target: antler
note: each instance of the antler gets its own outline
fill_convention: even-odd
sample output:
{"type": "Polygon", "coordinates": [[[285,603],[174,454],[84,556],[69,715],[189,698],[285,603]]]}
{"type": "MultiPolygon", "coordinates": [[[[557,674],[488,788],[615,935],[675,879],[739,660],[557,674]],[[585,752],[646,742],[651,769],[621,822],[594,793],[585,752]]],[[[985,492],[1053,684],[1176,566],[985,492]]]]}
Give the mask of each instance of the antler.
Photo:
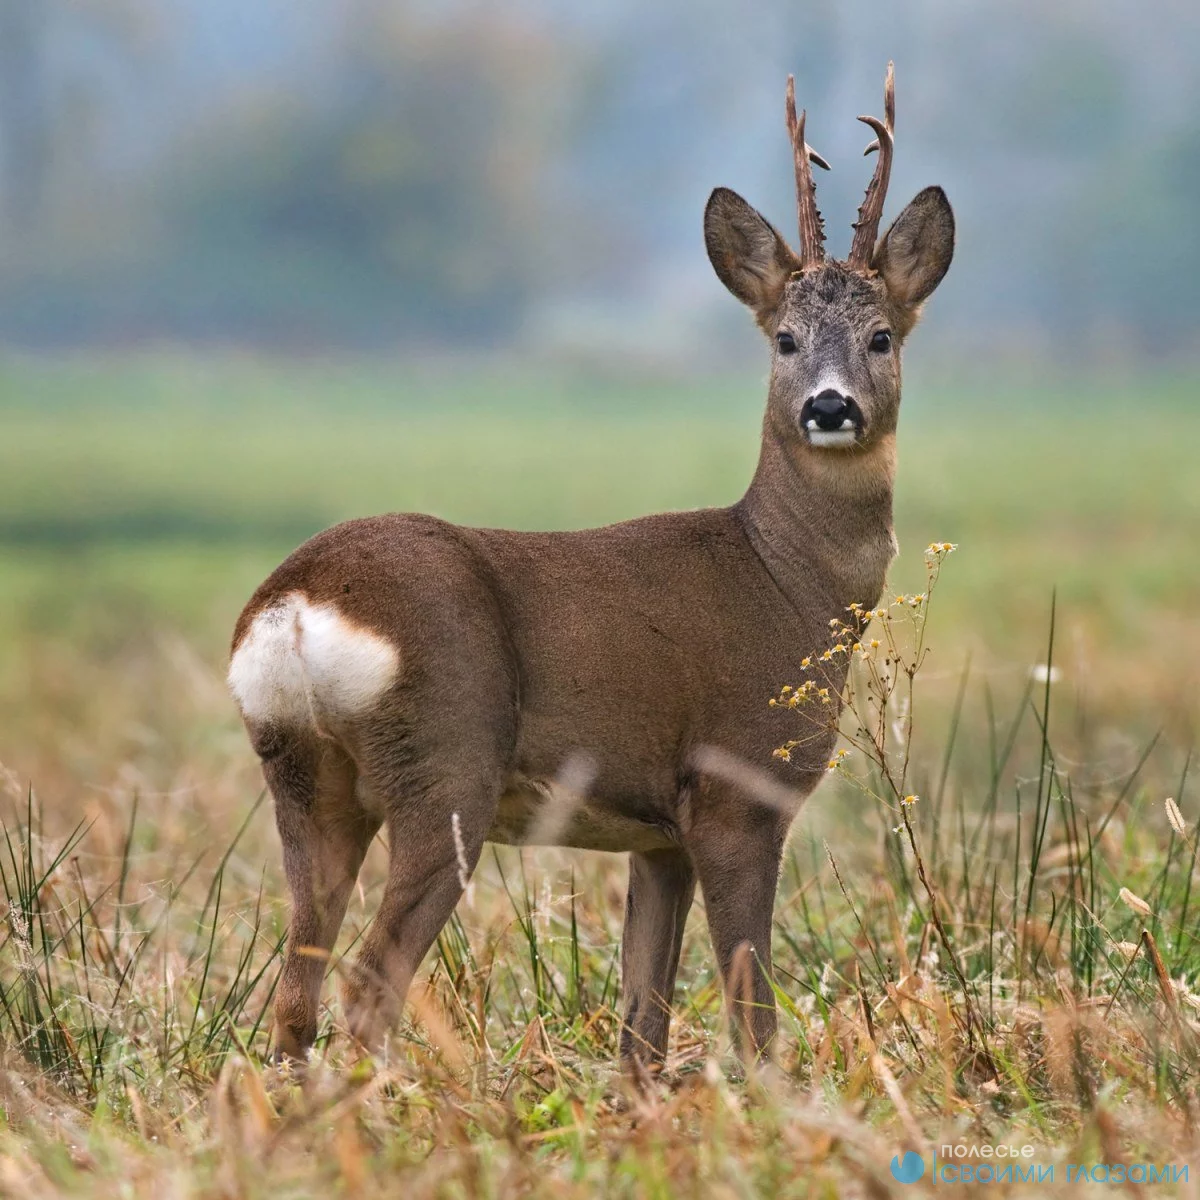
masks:
{"type": "Polygon", "coordinates": [[[877,150],[879,155],[873,177],[867,188],[864,199],[853,227],[855,231],[847,263],[850,268],[860,271],[869,270],[878,233],[893,158],[895,105],[894,94],[894,65],[889,61],[885,85],[885,118],[883,122],[872,116],[859,116],[859,120],[872,128],[878,136],[866,148],[864,155],[877,150]]]}
{"type": "Polygon", "coordinates": [[[795,100],[794,76],[788,75],[786,102],[787,126],[793,148],[797,196],[801,270],[824,261],[824,230],[822,218],[816,206],[815,188],[810,161],[828,171],[829,167],[825,160],[807,145],[804,135],[806,112],[802,111],[797,119],[795,100]]]}

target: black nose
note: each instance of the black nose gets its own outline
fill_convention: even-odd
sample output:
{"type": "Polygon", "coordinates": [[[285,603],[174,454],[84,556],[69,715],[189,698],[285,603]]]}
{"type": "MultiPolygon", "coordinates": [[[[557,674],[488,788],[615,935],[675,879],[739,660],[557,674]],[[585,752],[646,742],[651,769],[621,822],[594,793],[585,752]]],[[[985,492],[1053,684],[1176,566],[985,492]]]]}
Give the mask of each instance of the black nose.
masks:
{"type": "Polygon", "coordinates": [[[827,431],[840,430],[846,418],[851,414],[853,402],[851,398],[844,395],[829,387],[811,398],[809,404],[810,413],[820,430],[827,431]]]}

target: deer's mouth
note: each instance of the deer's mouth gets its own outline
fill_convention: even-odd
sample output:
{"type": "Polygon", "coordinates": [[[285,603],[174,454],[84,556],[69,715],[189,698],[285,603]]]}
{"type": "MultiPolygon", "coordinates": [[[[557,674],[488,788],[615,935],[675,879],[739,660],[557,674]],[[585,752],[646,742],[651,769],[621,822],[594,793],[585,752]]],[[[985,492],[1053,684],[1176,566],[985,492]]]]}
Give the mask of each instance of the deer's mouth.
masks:
{"type": "Polygon", "coordinates": [[[861,409],[852,398],[839,396],[837,406],[828,402],[822,403],[823,397],[811,398],[805,402],[800,414],[800,425],[809,445],[820,448],[848,448],[857,444],[863,435],[865,423],[861,409]]]}

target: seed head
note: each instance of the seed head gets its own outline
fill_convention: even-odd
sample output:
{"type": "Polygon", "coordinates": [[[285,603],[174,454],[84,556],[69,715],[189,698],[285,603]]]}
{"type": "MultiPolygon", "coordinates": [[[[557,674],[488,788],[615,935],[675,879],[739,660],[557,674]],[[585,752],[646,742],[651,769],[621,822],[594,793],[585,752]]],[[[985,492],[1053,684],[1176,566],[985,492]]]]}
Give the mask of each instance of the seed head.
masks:
{"type": "Polygon", "coordinates": [[[1175,832],[1182,838],[1186,839],[1187,835],[1185,822],[1177,805],[1173,798],[1169,797],[1164,801],[1168,820],[1175,832]]]}
{"type": "Polygon", "coordinates": [[[1126,887],[1122,887],[1119,892],[1119,898],[1133,911],[1142,916],[1151,916],[1153,911],[1148,903],[1143,899],[1135,894],[1126,887]]]}

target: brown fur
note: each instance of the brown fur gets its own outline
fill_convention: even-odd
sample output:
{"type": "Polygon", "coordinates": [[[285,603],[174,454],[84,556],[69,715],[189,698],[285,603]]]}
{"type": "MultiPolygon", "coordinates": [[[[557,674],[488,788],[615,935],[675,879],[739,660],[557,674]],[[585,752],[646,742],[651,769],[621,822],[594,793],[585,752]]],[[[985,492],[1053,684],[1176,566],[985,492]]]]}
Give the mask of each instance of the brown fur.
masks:
{"type": "Polygon", "coordinates": [[[949,263],[953,229],[944,195],[931,188],[908,208],[881,242],[872,272],[860,275],[833,261],[796,276],[796,259],[778,234],[733,192],[714,192],[704,227],[714,269],[772,337],[782,328],[795,335],[799,353],[774,356],[759,466],[745,497],[732,507],[658,515],[582,532],[525,533],[456,527],[427,516],[382,515],[338,525],[298,548],[254,594],[236,626],[235,651],[257,615],[289,595],[333,608],[350,628],[370,631],[399,649],[399,676],[376,704],[351,719],[246,720],[273,795],[295,915],[275,1008],[279,1050],[301,1056],[314,1038],[324,953],[331,949],[366,848],[381,824],[388,826],[391,864],[383,899],[346,989],[346,1013],[353,1034],[373,1043],[397,1014],[414,973],[462,893],[460,846],[472,870],[485,840],[516,841],[554,796],[549,786],[572,756],[585,755],[595,770],[583,802],[560,828],[559,843],[632,853],[622,962],[624,996],[623,1061],[656,1062],[665,1052],[680,940],[697,881],[703,893],[714,948],[746,1054],[766,1053],[776,1029],[769,979],[772,911],[782,848],[795,811],[822,776],[833,734],[815,740],[785,766],[770,753],[791,732],[766,705],[803,656],[828,645],[829,623],[852,603],[875,604],[894,550],[891,516],[900,342],[949,263]],[[831,369],[853,389],[866,421],[860,443],[844,451],[810,446],[798,425],[799,405],[831,369]],[[697,750],[714,746],[775,774],[795,791],[795,806],[783,809],[697,767],[697,750]],[[896,335],[891,354],[870,353],[866,344],[879,327],[896,335]]]}

